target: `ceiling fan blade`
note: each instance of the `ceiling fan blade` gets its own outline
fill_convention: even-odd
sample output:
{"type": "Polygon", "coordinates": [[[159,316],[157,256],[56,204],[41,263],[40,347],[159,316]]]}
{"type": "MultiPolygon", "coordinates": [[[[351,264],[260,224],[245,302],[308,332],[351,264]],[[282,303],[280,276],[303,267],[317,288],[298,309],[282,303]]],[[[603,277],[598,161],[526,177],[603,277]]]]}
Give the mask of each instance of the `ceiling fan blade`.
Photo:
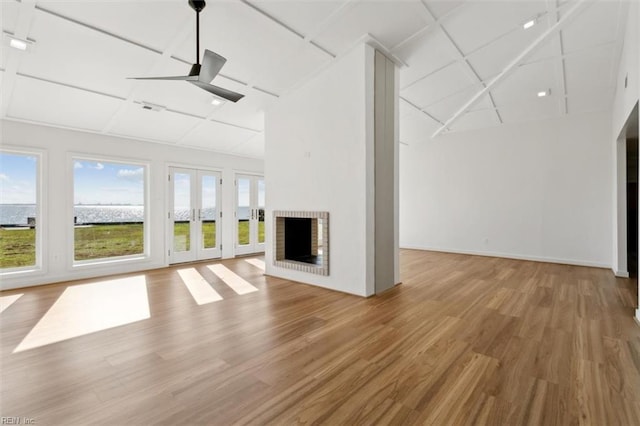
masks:
{"type": "Polygon", "coordinates": [[[220,70],[226,62],[226,58],[225,58],[218,54],[209,50],[205,49],[204,55],[200,71],[198,80],[205,83],[210,83],[220,70]]]}
{"type": "Polygon", "coordinates": [[[127,79],[146,80],[169,80],[188,81],[197,80],[199,76],[168,76],[164,77],[130,77],[127,79]]]}
{"type": "Polygon", "coordinates": [[[244,97],[244,95],[235,92],[213,85],[199,81],[188,81],[191,83],[215,95],[228,100],[235,103],[236,102],[244,97]]]}

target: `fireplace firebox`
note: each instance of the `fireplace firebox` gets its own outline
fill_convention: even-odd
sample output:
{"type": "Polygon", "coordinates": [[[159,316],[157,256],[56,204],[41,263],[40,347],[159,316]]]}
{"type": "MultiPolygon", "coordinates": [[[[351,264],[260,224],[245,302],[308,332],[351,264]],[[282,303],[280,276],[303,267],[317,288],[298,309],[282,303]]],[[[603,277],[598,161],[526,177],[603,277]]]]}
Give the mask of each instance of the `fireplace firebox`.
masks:
{"type": "Polygon", "coordinates": [[[329,275],[329,212],[285,211],[274,211],[274,265],[280,267],[323,275],[329,275]]]}

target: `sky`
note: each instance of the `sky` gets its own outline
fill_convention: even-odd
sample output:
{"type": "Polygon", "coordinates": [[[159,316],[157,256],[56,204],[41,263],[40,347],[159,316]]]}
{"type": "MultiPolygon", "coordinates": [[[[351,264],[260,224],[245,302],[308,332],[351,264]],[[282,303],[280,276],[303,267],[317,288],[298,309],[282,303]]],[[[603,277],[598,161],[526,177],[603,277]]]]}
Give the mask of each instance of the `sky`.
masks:
{"type": "MultiPolygon", "coordinates": [[[[99,204],[128,205],[144,205],[144,166],[85,160],[74,160],[74,203],[86,205],[99,204]]],[[[28,155],[0,153],[0,204],[36,204],[37,157],[28,155]]],[[[176,208],[189,208],[190,179],[188,174],[176,174],[175,191],[176,208]]],[[[213,177],[205,176],[203,183],[203,208],[215,207],[215,182],[213,177]]],[[[248,207],[250,203],[250,180],[245,178],[238,178],[238,205],[248,207]]],[[[264,206],[264,180],[258,180],[258,201],[260,206],[264,206]]]]}
{"type": "Polygon", "coordinates": [[[37,157],[27,155],[3,153],[0,152],[0,204],[35,204],[37,195],[37,157]]]}
{"type": "Polygon", "coordinates": [[[144,167],[137,165],[132,165],[99,161],[79,160],[74,160],[74,203],[87,205],[96,204],[131,205],[144,205],[144,167]]]}

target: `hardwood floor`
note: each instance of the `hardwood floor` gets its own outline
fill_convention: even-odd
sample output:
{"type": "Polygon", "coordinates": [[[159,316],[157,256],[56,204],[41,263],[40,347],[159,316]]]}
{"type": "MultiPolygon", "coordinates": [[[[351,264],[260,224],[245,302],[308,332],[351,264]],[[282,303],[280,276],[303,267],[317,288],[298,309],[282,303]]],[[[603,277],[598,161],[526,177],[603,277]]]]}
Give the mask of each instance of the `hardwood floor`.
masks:
{"type": "Polygon", "coordinates": [[[108,278],[83,281],[1,293],[3,311],[0,315],[2,381],[0,415],[35,419],[36,424],[274,424],[311,423],[336,424],[640,425],[640,328],[632,318],[636,298],[633,281],[615,278],[609,270],[471,256],[404,250],[400,253],[403,284],[379,297],[365,299],[264,276],[258,260],[236,259],[219,263],[238,275],[232,288],[222,281],[230,272],[214,274],[213,262],[108,278]],[[209,295],[203,279],[216,291],[209,295]]]}

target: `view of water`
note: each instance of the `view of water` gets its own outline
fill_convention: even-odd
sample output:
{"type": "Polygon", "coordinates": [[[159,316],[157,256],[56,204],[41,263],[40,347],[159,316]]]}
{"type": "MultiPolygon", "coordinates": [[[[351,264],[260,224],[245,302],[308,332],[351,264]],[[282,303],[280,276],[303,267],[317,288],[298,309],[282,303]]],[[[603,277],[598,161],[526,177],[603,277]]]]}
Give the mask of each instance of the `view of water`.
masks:
{"type": "MultiPolygon", "coordinates": [[[[144,206],[138,206],[93,205],[78,205],[74,207],[74,215],[78,224],[87,223],[110,223],[133,222],[142,222],[144,218],[144,206]]],[[[29,217],[36,217],[36,212],[35,205],[23,204],[0,204],[0,225],[27,225],[29,217]]],[[[206,208],[201,212],[203,220],[214,220],[217,216],[215,208],[206,208]]],[[[176,220],[189,220],[190,214],[190,209],[176,209],[175,214],[176,220]]],[[[241,219],[249,219],[249,209],[246,207],[240,207],[237,215],[241,219]]]]}

